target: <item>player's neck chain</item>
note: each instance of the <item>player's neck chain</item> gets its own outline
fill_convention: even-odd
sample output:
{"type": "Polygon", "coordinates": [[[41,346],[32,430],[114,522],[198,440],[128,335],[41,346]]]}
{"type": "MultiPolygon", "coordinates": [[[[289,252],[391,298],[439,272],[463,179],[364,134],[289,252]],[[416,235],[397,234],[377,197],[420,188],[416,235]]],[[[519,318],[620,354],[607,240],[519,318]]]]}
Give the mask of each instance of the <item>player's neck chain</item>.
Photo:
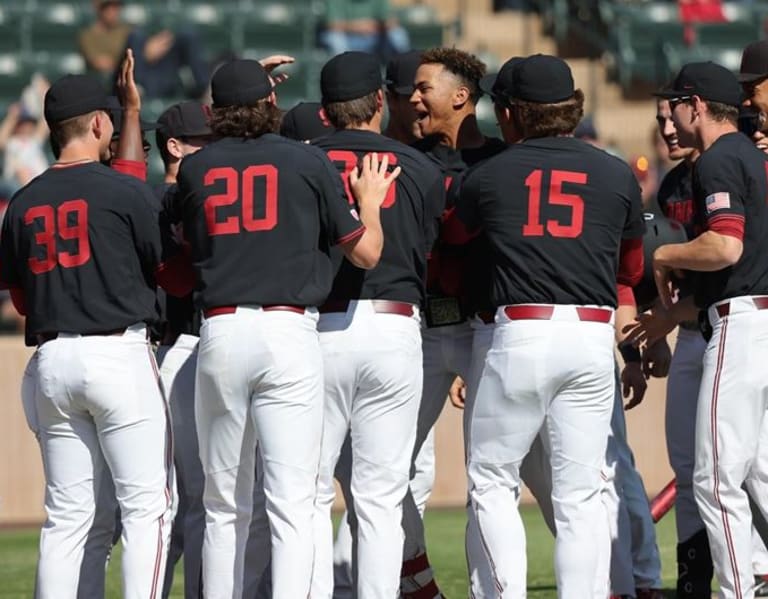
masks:
{"type": "Polygon", "coordinates": [[[85,164],[91,162],[95,162],[95,160],[88,158],[79,159],[66,161],[59,160],[52,166],[57,168],[62,167],[72,166],[80,164],[85,164]]]}

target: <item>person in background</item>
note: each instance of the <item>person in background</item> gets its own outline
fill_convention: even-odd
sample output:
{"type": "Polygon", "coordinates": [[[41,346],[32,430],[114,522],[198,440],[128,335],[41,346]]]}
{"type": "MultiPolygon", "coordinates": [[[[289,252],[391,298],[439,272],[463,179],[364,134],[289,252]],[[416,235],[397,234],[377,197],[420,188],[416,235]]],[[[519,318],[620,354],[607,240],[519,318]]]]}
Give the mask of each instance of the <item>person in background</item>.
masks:
{"type": "Polygon", "coordinates": [[[121,10],[122,2],[118,0],[94,0],[93,5],[96,15],[95,21],[88,27],[80,31],[78,38],[78,46],[81,54],[85,60],[88,71],[98,75],[106,82],[110,81],[121,59],[131,31],[131,26],[121,21],[121,10]]]}
{"type": "Polygon", "coordinates": [[[384,63],[392,54],[405,52],[410,49],[410,41],[407,32],[391,14],[388,0],[334,0],[327,3],[325,18],[326,22],[325,27],[320,33],[320,44],[334,55],[349,51],[359,51],[377,54],[384,63]]]}

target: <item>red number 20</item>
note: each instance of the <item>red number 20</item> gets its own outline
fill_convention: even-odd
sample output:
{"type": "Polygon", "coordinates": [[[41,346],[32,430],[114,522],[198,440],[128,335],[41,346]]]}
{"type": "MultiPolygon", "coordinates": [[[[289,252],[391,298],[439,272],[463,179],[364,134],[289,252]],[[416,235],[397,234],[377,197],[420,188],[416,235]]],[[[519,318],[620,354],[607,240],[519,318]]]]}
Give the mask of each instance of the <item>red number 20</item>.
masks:
{"type": "Polygon", "coordinates": [[[278,218],[277,204],[278,192],[278,171],[273,165],[254,165],[246,168],[241,175],[232,167],[213,168],[204,175],[204,184],[208,186],[219,180],[225,180],[225,193],[207,196],[204,206],[209,235],[236,234],[240,232],[241,219],[234,215],[229,216],[223,220],[217,220],[216,212],[218,207],[232,205],[240,197],[242,201],[242,228],[249,232],[272,230],[276,226],[278,218]],[[254,182],[257,177],[265,177],[265,211],[263,217],[257,218],[254,214],[254,182]]]}
{"type": "MultiPolygon", "coordinates": [[[[584,201],[582,197],[576,194],[562,192],[563,183],[587,184],[587,173],[555,170],[551,172],[549,189],[546,200],[549,204],[569,207],[571,211],[571,223],[563,226],[559,221],[551,219],[546,222],[546,230],[552,237],[569,238],[575,238],[580,236],[583,229],[584,207],[584,201]]],[[[531,172],[524,182],[529,189],[528,206],[528,221],[523,227],[523,235],[536,237],[544,235],[544,226],[541,221],[541,205],[542,195],[541,191],[543,172],[540,168],[531,172]]]]}
{"type": "Polygon", "coordinates": [[[31,225],[36,219],[42,219],[43,229],[35,233],[35,243],[45,248],[46,258],[42,259],[34,257],[28,258],[28,266],[35,275],[51,271],[58,264],[66,268],[72,268],[80,266],[89,261],[91,254],[88,233],[88,205],[83,199],[77,199],[64,202],[56,208],[50,205],[33,206],[27,210],[24,216],[25,225],[31,225]],[[59,238],[66,241],[77,240],[77,252],[57,251],[57,229],[59,238]],[[69,224],[71,215],[74,215],[74,224],[69,224]]]}
{"type": "MultiPolygon", "coordinates": [[[[350,205],[355,205],[355,201],[351,189],[349,179],[349,175],[358,163],[358,157],[354,152],[346,150],[332,150],[327,153],[329,159],[333,162],[340,162],[344,164],[344,170],[341,176],[348,199],[350,205]]],[[[391,184],[381,207],[388,208],[394,204],[396,199],[396,184],[391,184]]],[[[397,156],[392,153],[385,153],[388,159],[389,166],[397,166],[397,156]]]]}

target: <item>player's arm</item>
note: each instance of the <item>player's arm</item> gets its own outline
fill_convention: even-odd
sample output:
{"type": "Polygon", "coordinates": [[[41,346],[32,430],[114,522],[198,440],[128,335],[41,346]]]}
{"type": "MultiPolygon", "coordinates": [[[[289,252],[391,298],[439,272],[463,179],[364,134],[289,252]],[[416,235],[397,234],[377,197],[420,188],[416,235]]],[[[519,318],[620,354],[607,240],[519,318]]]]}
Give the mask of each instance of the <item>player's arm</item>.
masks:
{"type": "Polygon", "coordinates": [[[14,233],[12,227],[14,219],[12,211],[9,209],[5,216],[0,233],[0,287],[9,291],[13,305],[17,312],[24,317],[27,313],[26,299],[22,284],[22,279],[17,267],[18,263],[14,233]]]}
{"type": "Polygon", "coordinates": [[[144,157],[142,135],[139,116],[141,105],[140,95],[134,79],[134,60],[132,50],[127,48],[125,57],[121,65],[117,85],[121,105],[123,109],[123,122],[118,144],[117,155],[113,158],[112,165],[114,169],[145,181],[147,177],[147,169],[144,157]]]}
{"type": "Polygon", "coordinates": [[[365,156],[362,160],[362,169],[355,168],[350,173],[350,186],[357,202],[359,208],[360,220],[364,228],[361,234],[355,236],[351,239],[342,241],[340,245],[348,260],[359,268],[368,269],[374,268],[378,263],[383,247],[384,240],[380,219],[380,208],[386,196],[387,190],[401,172],[400,167],[395,168],[391,173],[387,173],[388,161],[386,154],[380,162],[377,154],[373,153],[365,156]]]}
{"type": "Polygon", "coordinates": [[[626,340],[627,333],[625,331],[626,326],[635,320],[637,312],[634,296],[631,287],[619,284],[617,291],[619,302],[615,314],[615,336],[618,349],[622,357],[624,364],[620,377],[622,388],[623,397],[629,399],[629,403],[624,408],[628,410],[640,404],[644,397],[647,387],[647,383],[642,370],[640,351],[626,340]]]}
{"type": "Polygon", "coordinates": [[[182,239],[180,219],[174,216],[178,199],[180,192],[178,187],[174,185],[166,191],[158,218],[160,230],[162,251],[161,260],[155,272],[157,283],[170,295],[177,297],[184,297],[193,291],[197,282],[197,277],[192,262],[189,245],[182,239]]]}

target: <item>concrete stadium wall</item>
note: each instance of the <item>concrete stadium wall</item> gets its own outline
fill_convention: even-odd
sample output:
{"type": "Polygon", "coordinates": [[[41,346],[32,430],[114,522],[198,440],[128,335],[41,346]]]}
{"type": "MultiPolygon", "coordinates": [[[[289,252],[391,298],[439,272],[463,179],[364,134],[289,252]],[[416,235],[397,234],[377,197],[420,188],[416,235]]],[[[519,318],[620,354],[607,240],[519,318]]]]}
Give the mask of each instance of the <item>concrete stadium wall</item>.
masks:
{"type": "MultiPolygon", "coordinates": [[[[37,443],[27,426],[19,394],[21,379],[25,365],[32,352],[30,348],[25,348],[21,337],[0,337],[0,386],[3,417],[0,421],[0,517],[0,526],[39,523],[44,519],[43,505],[44,485],[40,455],[37,443]]],[[[655,495],[672,477],[667,458],[664,437],[664,381],[653,380],[643,404],[626,414],[630,440],[635,452],[637,465],[644,478],[649,496],[655,495]]],[[[429,505],[440,507],[455,507],[465,503],[466,484],[463,466],[464,457],[461,436],[461,412],[448,403],[436,428],[436,481],[429,505]]],[[[531,501],[527,493],[522,500],[531,501]]]]}

